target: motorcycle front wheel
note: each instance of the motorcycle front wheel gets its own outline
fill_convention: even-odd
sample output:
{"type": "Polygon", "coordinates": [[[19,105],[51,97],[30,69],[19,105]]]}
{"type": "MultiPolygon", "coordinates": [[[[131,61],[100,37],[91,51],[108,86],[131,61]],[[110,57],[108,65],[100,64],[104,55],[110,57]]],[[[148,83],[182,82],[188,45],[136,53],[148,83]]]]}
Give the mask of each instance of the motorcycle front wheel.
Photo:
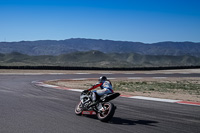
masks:
{"type": "Polygon", "coordinates": [[[75,114],[77,115],[81,115],[82,113],[81,102],[79,102],[75,108],[75,114]]]}
{"type": "Polygon", "coordinates": [[[107,102],[103,104],[103,106],[104,110],[98,113],[97,114],[98,119],[103,122],[106,122],[110,120],[113,116],[115,112],[115,107],[113,103],[107,102]]]}

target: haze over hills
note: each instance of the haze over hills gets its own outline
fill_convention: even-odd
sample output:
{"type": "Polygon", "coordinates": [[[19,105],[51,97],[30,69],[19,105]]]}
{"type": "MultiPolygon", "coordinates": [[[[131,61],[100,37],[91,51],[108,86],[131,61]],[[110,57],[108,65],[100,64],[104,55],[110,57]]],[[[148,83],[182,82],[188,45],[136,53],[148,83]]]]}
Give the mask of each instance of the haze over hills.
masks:
{"type": "Polygon", "coordinates": [[[143,55],[161,55],[178,56],[182,56],[184,55],[200,57],[200,43],[188,42],[161,42],[149,44],[138,42],[117,41],[96,39],[71,38],[73,39],[59,40],[60,41],[54,40],[47,40],[31,41],[9,42],[0,42],[0,53],[7,53],[18,52],[23,54],[32,55],[57,55],[71,53],[76,52],[96,50],[105,53],[135,53],[143,55]]]}

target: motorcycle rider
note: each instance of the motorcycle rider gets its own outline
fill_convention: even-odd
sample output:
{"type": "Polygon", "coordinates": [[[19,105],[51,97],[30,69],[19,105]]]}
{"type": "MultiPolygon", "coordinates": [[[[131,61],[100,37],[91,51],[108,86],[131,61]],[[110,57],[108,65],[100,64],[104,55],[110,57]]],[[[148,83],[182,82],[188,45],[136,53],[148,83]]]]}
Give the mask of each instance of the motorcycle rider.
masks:
{"type": "Polygon", "coordinates": [[[87,92],[92,90],[98,87],[102,88],[100,89],[102,90],[96,90],[92,91],[92,95],[91,95],[93,103],[90,105],[90,107],[97,104],[95,103],[98,103],[97,98],[98,98],[103,95],[105,94],[114,93],[111,82],[105,77],[107,76],[102,76],[99,78],[99,82],[95,85],[93,85],[90,89],[83,91],[87,93],[87,92]]]}

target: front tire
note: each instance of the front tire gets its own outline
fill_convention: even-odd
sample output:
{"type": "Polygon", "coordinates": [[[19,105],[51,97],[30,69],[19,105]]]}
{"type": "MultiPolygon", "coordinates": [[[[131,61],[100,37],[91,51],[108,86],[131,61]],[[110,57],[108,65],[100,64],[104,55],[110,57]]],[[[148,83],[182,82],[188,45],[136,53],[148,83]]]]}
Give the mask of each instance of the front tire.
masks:
{"type": "Polygon", "coordinates": [[[79,102],[75,108],[75,114],[77,115],[81,115],[82,113],[81,102],[79,102]]]}
{"type": "Polygon", "coordinates": [[[103,122],[106,122],[110,120],[113,116],[115,112],[115,107],[113,103],[107,102],[103,104],[103,106],[105,110],[100,112],[100,113],[97,114],[98,119],[103,122]]]}

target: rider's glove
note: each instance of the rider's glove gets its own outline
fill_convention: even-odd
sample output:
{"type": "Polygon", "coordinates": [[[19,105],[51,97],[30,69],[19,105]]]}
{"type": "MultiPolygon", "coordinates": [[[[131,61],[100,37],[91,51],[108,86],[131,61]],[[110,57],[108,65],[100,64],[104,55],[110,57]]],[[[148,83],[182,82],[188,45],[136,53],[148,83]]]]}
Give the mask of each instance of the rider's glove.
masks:
{"type": "Polygon", "coordinates": [[[84,90],[83,93],[88,93],[89,91],[88,90],[84,90]]]}

